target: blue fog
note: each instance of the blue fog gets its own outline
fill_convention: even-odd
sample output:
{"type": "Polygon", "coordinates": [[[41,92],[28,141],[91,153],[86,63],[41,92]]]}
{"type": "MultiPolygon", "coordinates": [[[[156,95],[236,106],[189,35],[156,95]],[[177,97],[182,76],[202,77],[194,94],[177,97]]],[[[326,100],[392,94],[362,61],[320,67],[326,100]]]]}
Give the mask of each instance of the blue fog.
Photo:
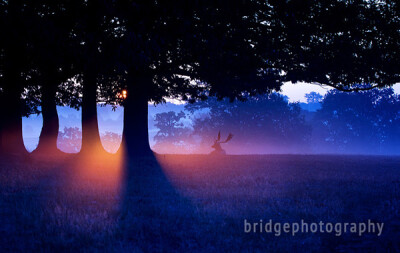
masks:
{"type": "MultiPolygon", "coordinates": [[[[115,110],[110,106],[98,106],[98,113],[99,129],[101,134],[105,134],[107,132],[112,132],[121,135],[123,128],[123,108],[118,106],[115,110]]],[[[35,114],[23,118],[23,136],[26,149],[31,152],[35,149],[38,143],[43,121],[41,114],[37,115],[35,114]]],[[[62,132],[64,128],[76,127],[81,130],[81,110],[77,110],[67,107],[59,107],[57,109],[59,117],[60,128],[58,129],[62,132]]],[[[184,109],[184,105],[179,105],[171,103],[164,104],[160,104],[156,106],[152,105],[149,105],[149,138],[151,146],[155,145],[153,139],[158,130],[158,129],[154,127],[154,118],[157,113],[160,113],[170,111],[178,112],[184,109]]]]}
{"type": "MultiPolygon", "coordinates": [[[[155,106],[149,105],[148,125],[150,146],[158,153],[208,153],[212,151],[210,147],[220,129],[225,136],[230,132],[235,136],[231,142],[225,146],[227,152],[231,154],[310,153],[391,154],[398,154],[400,150],[400,99],[398,85],[391,89],[361,93],[342,93],[331,90],[317,90],[316,97],[309,97],[311,88],[300,90],[304,99],[293,95],[294,90],[298,96],[300,92],[293,84],[290,89],[283,87],[280,95],[265,99],[250,100],[245,103],[230,103],[226,101],[213,101],[212,97],[206,102],[199,102],[193,105],[177,104],[169,102],[155,106]]],[[[103,144],[106,150],[113,153],[118,149],[123,129],[123,107],[98,106],[99,129],[103,144]]],[[[59,148],[66,152],[78,152],[80,148],[81,111],[66,107],[58,107],[59,121],[60,125],[59,148]]],[[[29,152],[33,151],[37,146],[42,126],[41,114],[23,118],[23,134],[25,146],[29,152]]]]}

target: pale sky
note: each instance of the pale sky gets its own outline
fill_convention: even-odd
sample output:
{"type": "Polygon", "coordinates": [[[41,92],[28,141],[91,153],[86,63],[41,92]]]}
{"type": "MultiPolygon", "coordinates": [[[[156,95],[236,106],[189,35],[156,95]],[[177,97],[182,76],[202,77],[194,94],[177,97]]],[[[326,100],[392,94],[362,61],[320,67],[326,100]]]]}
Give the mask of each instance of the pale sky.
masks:
{"type": "MultiPolygon", "coordinates": [[[[289,101],[292,102],[306,102],[304,95],[313,91],[322,94],[320,95],[324,95],[332,88],[327,86],[320,86],[315,84],[305,83],[296,83],[294,84],[290,82],[286,82],[281,88],[281,92],[280,93],[289,97],[289,101]]],[[[396,83],[393,87],[396,93],[399,94],[400,92],[400,83],[396,83]]]]}

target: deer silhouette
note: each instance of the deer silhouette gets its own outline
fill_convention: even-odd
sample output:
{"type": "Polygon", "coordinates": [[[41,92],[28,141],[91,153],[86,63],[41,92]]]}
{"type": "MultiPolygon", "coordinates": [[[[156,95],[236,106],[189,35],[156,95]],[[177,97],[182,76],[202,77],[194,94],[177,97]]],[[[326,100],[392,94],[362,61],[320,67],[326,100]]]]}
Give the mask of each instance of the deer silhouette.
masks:
{"type": "Polygon", "coordinates": [[[217,137],[218,138],[214,140],[214,144],[210,147],[214,148],[214,152],[213,150],[210,154],[215,155],[225,155],[226,153],[224,149],[222,149],[221,145],[222,143],[226,143],[232,139],[233,138],[233,134],[229,133],[229,134],[226,140],[225,141],[221,141],[221,135],[220,130],[217,137]]]}

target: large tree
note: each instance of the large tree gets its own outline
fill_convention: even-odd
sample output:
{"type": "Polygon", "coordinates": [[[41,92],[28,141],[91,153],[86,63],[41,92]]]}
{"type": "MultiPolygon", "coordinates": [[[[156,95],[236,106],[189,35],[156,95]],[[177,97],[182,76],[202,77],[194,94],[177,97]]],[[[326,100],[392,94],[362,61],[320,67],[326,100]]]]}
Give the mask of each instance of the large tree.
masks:
{"type": "Polygon", "coordinates": [[[32,14],[31,10],[25,1],[19,0],[14,1],[1,1],[1,26],[3,35],[1,41],[1,86],[2,90],[1,99],[2,117],[1,132],[2,150],[11,153],[26,153],[22,136],[22,116],[26,114],[25,102],[21,96],[27,84],[27,75],[30,65],[30,60],[27,51],[30,45],[27,35],[29,20],[32,14]]]}
{"type": "Polygon", "coordinates": [[[57,140],[59,129],[59,121],[57,111],[57,105],[62,105],[77,106],[77,95],[71,80],[67,81],[74,76],[73,68],[72,45],[70,33],[73,26],[73,22],[65,22],[71,15],[71,9],[65,1],[43,1],[36,1],[33,7],[35,15],[31,21],[31,28],[29,32],[29,37],[33,45],[30,53],[33,59],[33,67],[36,86],[40,87],[41,99],[41,111],[43,119],[43,125],[39,140],[39,144],[35,152],[39,152],[47,154],[57,152],[57,140]],[[62,89],[62,84],[69,84],[68,89],[62,89]]]}
{"type": "Polygon", "coordinates": [[[82,86],[82,143],[81,152],[103,152],[104,150],[101,143],[98,125],[97,112],[98,92],[101,80],[105,81],[109,80],[101,76],[107,75],[109,66],[114,63],[113,58],[109,53],[109,46],[112,42],[118,32],[115,28],[116,23],[113,15],[113,1],[109,0],[97,1],[89,0],[87,1],[72,1],[71,7],[72,9],[68,22],[73,22],[73,27],[71,31],[72,40],[74,41],[75,67],[77,69],[75,78],[82,86]]]}
{"type": "Polygon", "coordinates": [[[124,35],[121,40],[120,65],[125,73],[124,84],[127,90],[127,97],[123,104],[125,110],[123,140],[125,151],[131,156],[151,154],[148,137],[147,116],[148,102],[161,103],[165,97],[170,97],[193,101],[211,95],[222,97],[228,96],[232,98],[241,97],[246,93],[255,94],[265,92],[275,89],[279,89],[281,83],[279,70],[275,68],[264,58],[268,53],[273,52],[273,48],[263,48],[257,43],[258,37],[268,35],[261,32],[262,25],[257,16],[258,11],[268,9],[261,2],[253,1],[244,2],[240,1],[213,1],[189,3],[182,1],[173,2],[167,1],[118,1],[121,25],[125,31],[124,35]]]}
{"type": "Polygon", "coordinates": [[[397,5],[380,1],[333,1],[327,2],[294,0],[292,1],[217,1],[195,2],[190,4],[183,2],[145,1],[119,1],[121,23],[125,31],[121,47],[125,56],[120,59],[125,68],[128,97],[125,102],[124,141],[130,155],[142,155],[150,152],[147,131],[147,105],[148,101],[161,102],[163,97],[176,97],[191,100],[211,95],[242,99],[246,96],[267,92],[279,88],[283,81],[303,81],[329,85],[337,89],[349,91],[362,89],[356,84],[363,83],[371,84],[366,89],[394,84],[399,79],[397,70],[398,56],[390,53],[399,45],[398,32],[398,14],[397,5]]]}

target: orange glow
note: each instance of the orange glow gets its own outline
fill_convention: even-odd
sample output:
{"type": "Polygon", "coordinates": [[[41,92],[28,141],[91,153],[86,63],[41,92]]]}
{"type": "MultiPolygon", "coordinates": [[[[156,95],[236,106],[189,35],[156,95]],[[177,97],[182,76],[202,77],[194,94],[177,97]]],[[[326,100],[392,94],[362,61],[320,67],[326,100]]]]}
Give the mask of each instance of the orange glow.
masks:
{"type": "Polygon", "coordinates": [[[121,90],[123,91],[119,94],[119,98],[124,99],[128,98],[127,97],[127,90],[121,90]]]}
{"type": "Polygon", "coordinates": [[[118,202],[118,198],[112,196],[120,196],[123,186],[124,168],[123,151],[113,154],[108,153],[101,147],[94,145],[92,149],[82,154],[82,153],[77,154],[71,162],[67,164],[68,169],[68,173],[64,179],[64,188],[60,189],[65,193],[71,191],[71,189],[75,189],[76,191],[83,192],[89,196],[100,196],[105,197],[107,204],[111,206],[119,203],[118,202]]]}

